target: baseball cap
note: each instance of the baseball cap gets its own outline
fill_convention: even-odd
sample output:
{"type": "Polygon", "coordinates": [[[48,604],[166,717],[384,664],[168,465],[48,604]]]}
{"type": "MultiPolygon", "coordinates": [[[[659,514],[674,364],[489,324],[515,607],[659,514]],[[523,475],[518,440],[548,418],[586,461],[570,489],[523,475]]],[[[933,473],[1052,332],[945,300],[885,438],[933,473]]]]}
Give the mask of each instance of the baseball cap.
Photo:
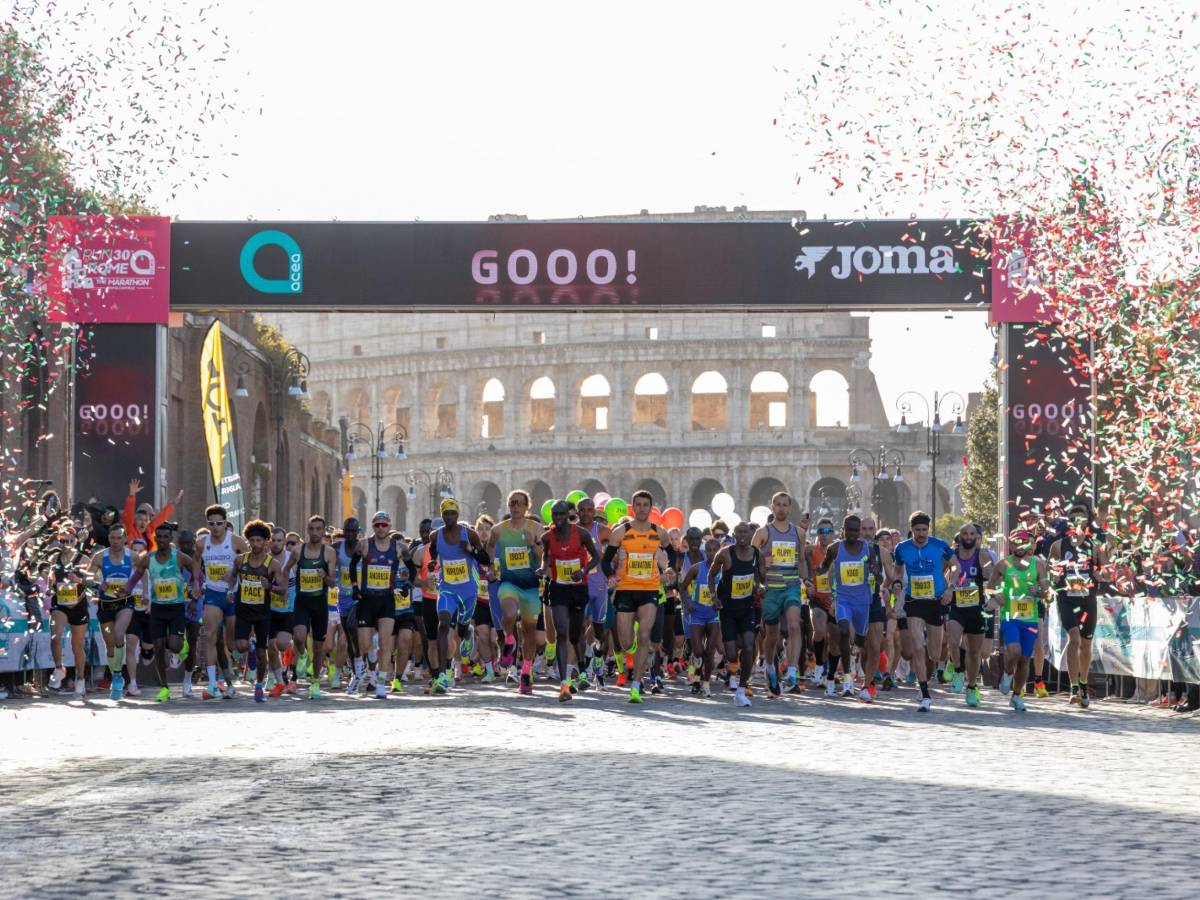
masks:
{"type": "Polygon", "coordinates": [[[356,532],[360,530],[360,524],[357,518],[351,517],[344,520],[342,528],[343,532],[348,531],[354,531],[356,532]]]}
{"type": "Polygon", "coordinates": [[[460,508],[456,499],[448,497],[441,501],[440,507],[440,511],[443,515],[447,512],[452,511],[456,513],[460,513],[460,508]]]}
{"type": "Polygon", "coordinates": [[[372,525],[381,522],[391,523],[390,515],[385,511],[380,510],[375,513],[372,518],[372,525]]]}
{"type": "Polygon", "coordinates": [[[139,513],[143,513],[150,516],[154,516],[154,507],[148,503],[143,503],[138,506],[136,511],[139,513]]]}

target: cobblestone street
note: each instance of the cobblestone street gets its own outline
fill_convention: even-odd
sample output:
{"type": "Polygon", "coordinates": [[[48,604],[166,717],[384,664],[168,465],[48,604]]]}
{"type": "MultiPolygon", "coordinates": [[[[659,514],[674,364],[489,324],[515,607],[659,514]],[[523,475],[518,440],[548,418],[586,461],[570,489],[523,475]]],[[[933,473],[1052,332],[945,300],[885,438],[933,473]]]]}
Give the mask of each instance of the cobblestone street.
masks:
{"type": "Polygon", "coordinates": [[[1200,823],[1197,801],[1200,723],[1104,702],[1083,713],[1060,699],[1037,701],[1019,718],[990,691],[980,711],[939,693],[931,715],[917,714],[912,690],[871,706],[809,694],[738,710],[729,703],[670,694],[630,708],[621,692],[589,693],[562,707],[546,687],[531,701],[502,688],[471,687],[441,699],[409,695],[381,701],[333,695],[317,703],[287,696],[258,707],[245,695],[231,702],[125,700],[119,710],[107,699],[9,701],[0,706],[6,778],[0,801],[0,895],[66,896],[193,891],[206,896],[244,894],[254,885],[284,895],[364,894],[385,891],[514,896],[911,895],[963,891],[1013,896],[1146,895],[1195,896],[1189,868],[1200,823]]]}

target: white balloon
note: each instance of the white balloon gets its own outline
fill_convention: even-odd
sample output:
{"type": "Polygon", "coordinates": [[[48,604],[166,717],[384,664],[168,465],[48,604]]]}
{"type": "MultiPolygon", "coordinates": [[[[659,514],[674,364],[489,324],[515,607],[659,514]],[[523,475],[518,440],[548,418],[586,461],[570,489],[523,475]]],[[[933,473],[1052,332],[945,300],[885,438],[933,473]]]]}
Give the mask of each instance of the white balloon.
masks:
{"type": "Polygon", "coordinates": [[[714,513],[719,517],[724,518],[733,513],[735,506],[734,498],[727,493],[721,492],[713,496],[711,503],[711,507],[714,513]]]}
{"type": "Polygon", "coordinates": [[[762,506],[757,506],[751,512],[750,517],[750,521],[759,526],[766,526],[771,511],[768,507],[762,506]]]}
{"type": "Polygon", "coordinates": [[[735,512],[731,512],[721,517],[727,523],[731,530],[743,521],[735,512]]]}
{"type": "Polygon", "coordinates": [[[701,509],[691,511],[688,521],[689,526],[699,528],[703,530],[711,526],[713,519],[711,515],[707,510],[701,509]]]}

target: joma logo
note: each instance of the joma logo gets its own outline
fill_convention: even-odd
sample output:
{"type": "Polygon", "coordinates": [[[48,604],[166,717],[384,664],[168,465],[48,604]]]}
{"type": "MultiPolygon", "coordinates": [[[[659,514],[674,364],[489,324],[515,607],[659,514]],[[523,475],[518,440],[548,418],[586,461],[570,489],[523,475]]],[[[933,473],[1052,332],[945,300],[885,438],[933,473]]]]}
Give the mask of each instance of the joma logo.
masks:
{"type": "Polygon", "coordinates": [[[855,274],[865,275],[952,274],[957,271],[952,248],[946,245],[938,245],[929,249],[928,254],[923,246],[915,245],[883,246],[804,246],[794,260],[794,267],[797,272],[804,272],[810,280],[816,272],[816,266],[835,249],[840,258],[836,258],[830,272],[836,279],[846,279],[855,274]]]}

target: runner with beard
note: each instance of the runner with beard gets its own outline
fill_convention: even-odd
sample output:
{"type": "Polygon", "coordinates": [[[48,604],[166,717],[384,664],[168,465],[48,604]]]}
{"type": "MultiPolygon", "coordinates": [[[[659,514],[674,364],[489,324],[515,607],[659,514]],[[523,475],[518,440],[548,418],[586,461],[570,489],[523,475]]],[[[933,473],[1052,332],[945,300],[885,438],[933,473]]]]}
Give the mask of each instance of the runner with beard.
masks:
{"type": "Polygon", "coordinates": [[[959,531],[958,547],[951,561],[948,579],[952,589],[952,598],[947,626],[947,638],[952,660],[957,659],[956,671],[953,677],[953,689],[956,694],[962,691],[966,677],[965,702],[970,706],[979,706],[980,694],[978,686],[985,622],[983,607],[984,586],[990,581],[994,559],[990,551],[979,546],[980,533],[975,525],[967,522],[959,531]],[[965,637],[965,650],[960,646],[965,637]]]}
{"type": "Polygon", "coordinates": [[[787,667],[785,685],[789,692],[798,690],[798,669],[803,641],[802,610],[806,597],[803,581],[808,575],[805,550],[809,517],[803,513],[798,524],[789,521],[793,499],[785,492],[778,492],[771,497],[772,518],[754,534],[752,544],[767,557],[766,587],[762,602],[762,612],[764,627],[763,650],[769,697],[778,697],[781,692],[776,663],[781,620],[788,636],[786,648],[787,667]]]}
{"type": "MultiPolygon", "coordinates": [[[[819,686],[826,675],[827,662],[832,632],[836,628],[831,581],[828,572],[819,571],[825,560],[828,547],[836,540],[832,518],[821,517],[816,524],[817,542],[811,548],[809,554],[809,571],[813,573],[813,589],[810,594],[810,607],[813,633],[813,648],[816,666],[809,679],[810,685],[819,686]]],[[[829,676],[836,676],[836,672],[829,672],[829,676]]]]}
{"type": "Polygon", "coordinates": [[[306,541],[300,548],[297,555],[297,588],[293,627],[293,639],[298,647],[305,648],[311,632],[313,647],[309,693],[309,699],[320,699],[320,675],[325,662],[324,649],[329,629],[328,591],[336,584],[337,554],[325,541],[326,522],[320,515],[314,515],[308,520],[306,541]]]}
{"type": "Polygon", "coordinates": [[[1107,580],[1108,555],[1105,534],[1095,522],[1090,503],[1086,500],[1077,500],[1068,511],[1068,523],[1064,534],[1050,547],[1050,565],[1053,569],[1056,592],[1056,604],[1062,626],[1067,632],[1066,660],[1071,684],[1071,703],[1086,709],[1089,705],[1088,678],[1092,655],[1092,643],[1098,619],[1097,592],[1101,580],[1107,580]]]}
{"type": "Polygon", "coordinates": [[[1038,631],[1037,598],[1046,595],[1049,587],[1046,562],[1033,554],[1033,535],[1028,529],[1018,528],[1009,535],[1011,554],[993,567],[989,588],[1001,585],[1001,590],[989,598],[989,606],[1001,609],[1001,636],[1004,649],[1003,676],[999,687],[1001,694],[1011,691],[1010,704],[1018,713],[1026,711],[1023,696],[1031,658],[1038,631]]]}
{"type": "Polygon", "coordinates": [[[926,513],[918,511],[912,514],[909,521],[912,537],[898,545],[893,552],[895,567],[892,587],[904,590],[903,608],[908,620],[908,629],[912,637],[914,662],[921,695],[918,711],[928,712],[932,703],[928,688],[929,660],[939,658],[943,636],[943,611],[951,600],[945,576],[946,568],[955,551],[945,542],[930,535],[931,517],[926,513]]]}
{"type": "Polygon", "coordinates": [[[125,662],[128,629],[133,617],[133,603],[125,594],[134,563],[134,555],[125,545],[126,533],[123,524],[115,523],[109,526],[106,537],[108,546],[96,553],[89,566],[89,578],[97,586],[98,600],[97,617],[107,650],[107,663],[111,676],[110,696],[114,701],[122,699],[124,689],[123,666],[125,662]]]}
{"type": "Polygon", "coordinates": [[[765,560],[751,543],[752,533],[749,522],[740,522],[734,529],[735,545],[721,549],[708,570],[707,579],[709,589],[714,598],[714,605],[719,614],[726,658],[733,673],[742,673],[735,692],[735,703],[741,707],[751,707],[751,702],[745,689],[753,671],[755,655],[755,638],[758,626],[758,612],[754,604],[754,592],[765,578],[765,560]]]}

